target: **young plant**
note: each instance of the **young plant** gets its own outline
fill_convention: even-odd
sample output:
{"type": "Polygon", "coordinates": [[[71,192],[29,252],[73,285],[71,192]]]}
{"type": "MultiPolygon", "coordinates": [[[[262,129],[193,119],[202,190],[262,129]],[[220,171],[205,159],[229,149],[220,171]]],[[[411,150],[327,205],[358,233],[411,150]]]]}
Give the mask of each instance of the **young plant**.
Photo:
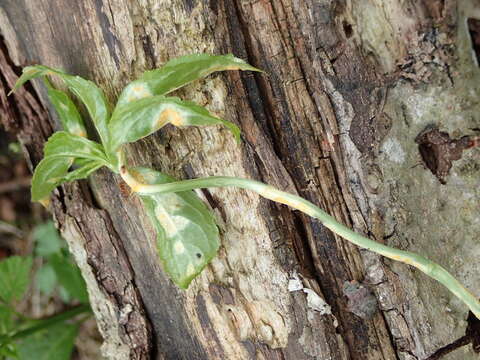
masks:
{"type": "Polygon", "coordinates": [[[14,91],[27,81],[37,77],[58,76],[67,86],[86,106],[100,139],[100,143],[87,139],[85,127],[77,109],[66,93],[52,87],[50,83],[46,82],[49,97],[58,113],[64,129],[50,137],[44,148],[44,157],[35,170],[32,182],[32,200],[45,202],[53,189],[64,182],[85,178],[103,166],[120,175],[134,193],[138,194],[157,232],[158,253],[165,270],[174,282],[182,288],[186,288],[216,254],[220,244],[218,230],[213,216],[192,190],[200,188],[223,187],[231,186],[251,190],[268,199],[287,205],[319,220],[329,229],[358,246],[415,267],[441,283],[465,303],[476,316],[480,319],[480,301],[442,267],[417,254],[389,247],[359,235],[340,223],[309,201],[256,181],[232,177],[216,176],[192,180],[178,181],[167,175],[149,168],[130,168],[125,161],[123,146],[152,134],[169,123],[179,127],[221,124],[229,128],[238,141],[240,132],[237,126],[214,116],[205,109],[189,101],[166,96],[171,92],[191,82],[217,71],[230,70],[260,71],[241,60],[230,55],[222,56],[200,54],[181,57],[170,61],[158,69],[146,72],[137,80],[127,85],[121,94],[112,113],[105,97],[100,89],[92,82],[40,65],[26,67],[15,86],[14,91]]]}
{"type": "Polygon", "coordinates": [[[59,236],[52,222],[37,226],[34,231],[35,247],[35,258],[42,258],[44,264],[36,273],[34,279],[30,276],[32,269],[32,256],[12,256],[0,262],[0,360],[7,359],[29,360],[34,359],[70,359],[74,346],[80,323],[91,315],[85,283],[78,268],[74,263],[69,255],[64,242],[59,236]],[[49,297],[57,290],[65,305],[73,299],[79,304],[55,315],[41,319],[32,319],[23,314],[16,311],[16,303],[25,297],[27,290],[32,282],[45,296],[49,297]]]}

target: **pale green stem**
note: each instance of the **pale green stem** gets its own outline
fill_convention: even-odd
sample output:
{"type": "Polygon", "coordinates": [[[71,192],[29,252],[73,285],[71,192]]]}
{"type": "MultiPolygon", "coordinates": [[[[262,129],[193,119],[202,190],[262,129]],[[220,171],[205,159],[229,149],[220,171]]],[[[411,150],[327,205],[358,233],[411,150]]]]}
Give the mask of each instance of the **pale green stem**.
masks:
{"type": "Polygon", "coordinates": [[[251,190],[268,199],[284,204],[301,211],[321,221],[324,226],[345,239],[360,247],[375,252],[388,258],[408,264],[417,268],[442,284],[467,305],[475,316],[480,319],[480,301],[449,273],[444,268],[420,255],[390,247],[362,236],[356,233],[336,220],[314,204],[298,196],[281,191],[271,186],[252,180],[230,177],[218,176],[174,182],[170,183],[150,185],[139,182],[123,165],[120,169],[120,173],[125,182],[138,194],[145,194],[179,192],[202,188],[227,187],[236,187],[251,190]]]}

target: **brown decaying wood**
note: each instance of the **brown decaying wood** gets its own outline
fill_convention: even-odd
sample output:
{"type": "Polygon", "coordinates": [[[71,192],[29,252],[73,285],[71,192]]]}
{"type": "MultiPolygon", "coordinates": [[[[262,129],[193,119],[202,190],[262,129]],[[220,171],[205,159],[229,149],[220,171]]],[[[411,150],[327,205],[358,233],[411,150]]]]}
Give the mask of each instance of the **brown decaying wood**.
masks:
{"type": "MultiPolygon", "coordinates": [[[[0,56],[3,89],[0,93],[2,123],[17,134],[32,165],[41,160],[42,144],[56,126],[42,87],[28,85],[8,100],[5,96],[23,65],[41,63],[96,80],[113,100],[126,82],[145,69],[160,65],[171,57],[193,52],[233,53],[266,71],[266,75],[231,72],[200,81],[180,93],[241,126],[244,142],[237,147],[224,129],[168,129],[128,148],[132,163],[149,164],[178,177],[198,177],[204,175],[236,175],[254,178],[301,195],[322,207],[343,223],[382,239],[382,229],[372,229],[376,221],[367,221],[357,202],[363,192],[361,183],[352,183],[349,160],[341,138],[349,136],[359,151],[368,156],[388,130],[388,119],[380,116],[386,91],[382,77],[351,40],[348,8],[331,1],[257,0],[166,1],[88,0],[82,1],[50,0],[3,0],[0,6],[0,29],[5,43],[0,56]],[[350,129],[343,124],[349,112],[355,114],[350,129]]],[[[102,169],[90,182],[64,186],[54,192],[52,210],[86,277],[99,325],[107,343],[106,352],[115,359],[167,358],[172,359],[396,359],[400,350],[406,355],[414,350],[416,332],[399,311],[398,320],[387,324],[380,310],[368,320],[350,313],[342,288],[346,281],[365,279],[361,252],[307,217],[237,190],[203,191],[222,225],[223,245],[219,257],[186,293],[175,288],[162,271],[155,254],[153,231],[136,198],[125,194],[119,178],[102,169]],[[304,291],[288,292],[287,283],[298,272],[305,284],[331,305],[332,315],[322,314],[310,308],[304,291]]],[[[383,295],[402,297],[400,281],[385,268],[383,295]]]]}

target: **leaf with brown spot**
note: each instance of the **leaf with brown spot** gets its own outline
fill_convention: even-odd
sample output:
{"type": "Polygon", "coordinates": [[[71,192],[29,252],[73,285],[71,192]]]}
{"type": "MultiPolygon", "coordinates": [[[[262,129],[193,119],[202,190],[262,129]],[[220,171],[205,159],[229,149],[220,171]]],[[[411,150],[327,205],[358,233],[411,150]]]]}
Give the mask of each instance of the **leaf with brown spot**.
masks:
{"type": "Polygon", "coordinates": [[[213,125],[220,124],[226,126],[235,136],[238,142],[240,135],[240,131],[238,127],[232,123],[215,117],[204,108],[192,102],[179,100],[181,99],[174,97],[153,96],[128,103],[116,107],[109,124],[110,138],[109,150],[112,154],[123,144],[133,142],[145,137],[157,131],[167,124],[170,123],[176,126],[192,126],[213,125]]]}

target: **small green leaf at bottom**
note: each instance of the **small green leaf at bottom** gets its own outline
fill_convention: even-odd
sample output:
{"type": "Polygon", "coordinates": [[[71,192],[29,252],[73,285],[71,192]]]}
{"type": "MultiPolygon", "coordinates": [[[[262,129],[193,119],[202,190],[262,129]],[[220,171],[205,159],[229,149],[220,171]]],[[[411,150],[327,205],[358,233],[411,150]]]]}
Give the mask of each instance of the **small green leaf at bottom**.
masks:
{"type": "Polygon", "coordinates": [[[74,342],[78,332],[78,326],[73,324],[62,323],[50,327],[42,331],[33,334],[27,337],[19,343],[18,350],[18,355],[20,360],[70,360],[74,345],[74,342]]]}
{"type": "MultiPolygon", "coordinates": [[[[216,255],[220,244],[219,233],[213,216],[207,207],[192,190],[187,192],[146,195],[140,196],[145,206],[146,211],[157,232],[157,242],[158,252],[166,272],[176,284],[182,288],[186,289],[190,283],[216,255]]],[[[172,177],[147,168],[136,168],[129,171],[140,181],[149,184],[160,184],[176,181],[172,177]]]]}

